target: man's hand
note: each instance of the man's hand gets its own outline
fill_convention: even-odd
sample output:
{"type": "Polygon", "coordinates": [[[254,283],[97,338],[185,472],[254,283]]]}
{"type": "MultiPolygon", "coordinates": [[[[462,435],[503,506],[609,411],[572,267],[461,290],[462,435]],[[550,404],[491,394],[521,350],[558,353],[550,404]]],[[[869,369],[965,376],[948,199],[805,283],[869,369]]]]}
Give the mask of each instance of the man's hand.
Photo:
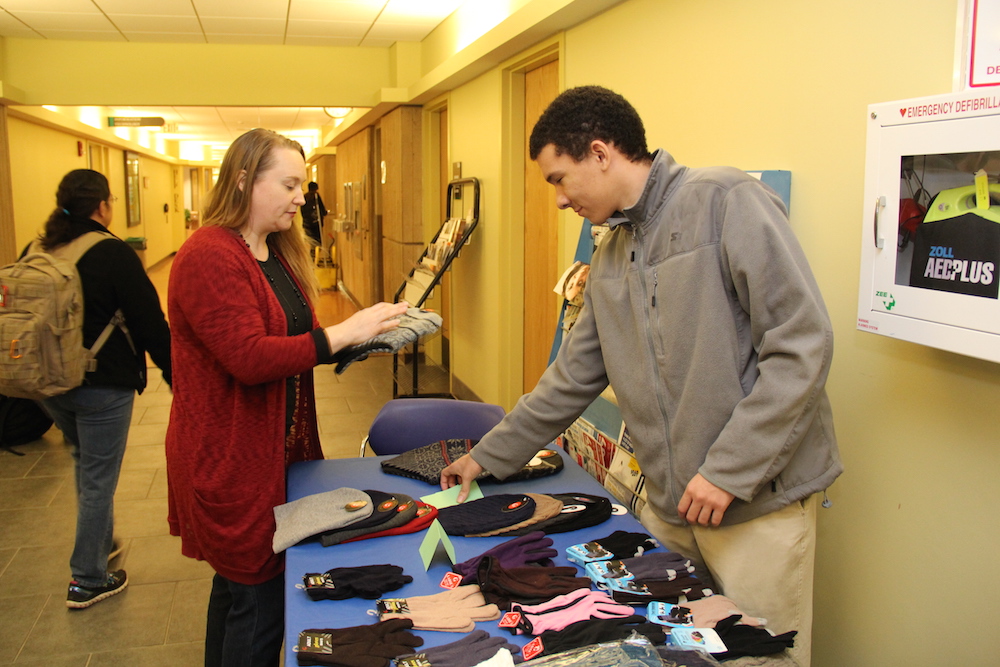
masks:
{"type": "Polygon", "coordinates": [[[446,490],[458,484],[462,487],[457,497],[459,503],[464,502],[469,495],[471,483],[485,470],[470,455],[466,454],[442,470],[440,479],[441,489],[446,490]]]}
{"type": "Polygon", "coordinates": [[[735,496],[709,482],[699,473],[694,476],[687,486],[678,506],[679,515],[690,524],[699,524],[703,526],[719,526],[724,514],[735,496]]]}

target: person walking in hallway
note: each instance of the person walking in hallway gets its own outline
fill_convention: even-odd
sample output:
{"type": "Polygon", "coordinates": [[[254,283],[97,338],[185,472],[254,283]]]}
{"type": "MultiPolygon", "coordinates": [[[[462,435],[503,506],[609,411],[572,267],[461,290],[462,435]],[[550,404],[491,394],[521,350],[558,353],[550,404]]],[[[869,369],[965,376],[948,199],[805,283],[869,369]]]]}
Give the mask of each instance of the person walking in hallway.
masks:
{"type": "Polygon", "coordinates": [[[124,318],[124,326],[116,326],[96,356],[96,367],[86,374],[83,385],[42,402],[74,452],[77,505],[76,538],[70,564],[73,579],[69,585],[66,603],[70,609],[83,609],[125,590],[129,581],[125,570],[108,571],[109,557],[116,548],[114,537],[114,498],[126,445],[135,395],[146,388],[146,351],[161,370],[165,381],[171,383],[170,332],[154,288],[133,248],[106,230],[112,221],[114,200],[105,175],[87,168],[70,171],[61,181],[56,194],[56,205],[37,243],[43,251],[56,253],[89,232],[98,232],[108,237],[91,246],[76,262],[84,296],[83,345],[89,350],[118,311],[124,318]]]}

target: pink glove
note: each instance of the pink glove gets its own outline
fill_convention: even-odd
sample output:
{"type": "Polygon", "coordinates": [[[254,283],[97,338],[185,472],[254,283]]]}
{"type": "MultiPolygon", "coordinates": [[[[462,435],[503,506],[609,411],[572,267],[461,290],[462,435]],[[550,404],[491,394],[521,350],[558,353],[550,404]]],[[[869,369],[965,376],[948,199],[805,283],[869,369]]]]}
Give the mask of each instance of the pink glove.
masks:
{"type": "Polygon", "coordinates": [[[538,635],[545,631],[559,631],[573,623],[584,620],[628,617],[635,613],[631,606],[617,603],[605,592],[586,589],[579,589],[537,605],[523,605],[512,602],[511,611],[520,613],[521,617],[514,631],[518,634],[538,635]]]}

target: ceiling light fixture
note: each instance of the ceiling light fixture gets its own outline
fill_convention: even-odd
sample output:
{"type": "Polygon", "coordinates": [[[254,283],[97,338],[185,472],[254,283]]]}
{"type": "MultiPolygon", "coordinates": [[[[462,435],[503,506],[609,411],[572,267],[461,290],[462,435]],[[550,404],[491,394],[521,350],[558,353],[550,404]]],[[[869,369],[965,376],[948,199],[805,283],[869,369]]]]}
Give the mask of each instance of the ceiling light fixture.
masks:
{"type": "Polygon", "coordinates": [[[334,119],[342,119],[349,115],[353,111],[353,107],[323,107],[323,111],[330,117],[334,119]]]}

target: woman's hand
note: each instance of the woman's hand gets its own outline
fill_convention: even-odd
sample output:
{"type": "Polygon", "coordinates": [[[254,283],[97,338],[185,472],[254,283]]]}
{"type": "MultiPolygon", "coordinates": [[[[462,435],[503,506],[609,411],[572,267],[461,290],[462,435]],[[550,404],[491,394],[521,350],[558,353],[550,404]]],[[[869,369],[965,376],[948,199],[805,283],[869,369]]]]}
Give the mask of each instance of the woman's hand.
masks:
{"type": "Polygon", "coordinates": [[[362,343],[377,335],[395,328],[399,323],[397,317],[405,312],[409,306],[406,302],[392,304],[383,302],[360,311],[338,324],[324,328],[329,343],[331,352],[335,353],[348,346],[362,343]]]}

